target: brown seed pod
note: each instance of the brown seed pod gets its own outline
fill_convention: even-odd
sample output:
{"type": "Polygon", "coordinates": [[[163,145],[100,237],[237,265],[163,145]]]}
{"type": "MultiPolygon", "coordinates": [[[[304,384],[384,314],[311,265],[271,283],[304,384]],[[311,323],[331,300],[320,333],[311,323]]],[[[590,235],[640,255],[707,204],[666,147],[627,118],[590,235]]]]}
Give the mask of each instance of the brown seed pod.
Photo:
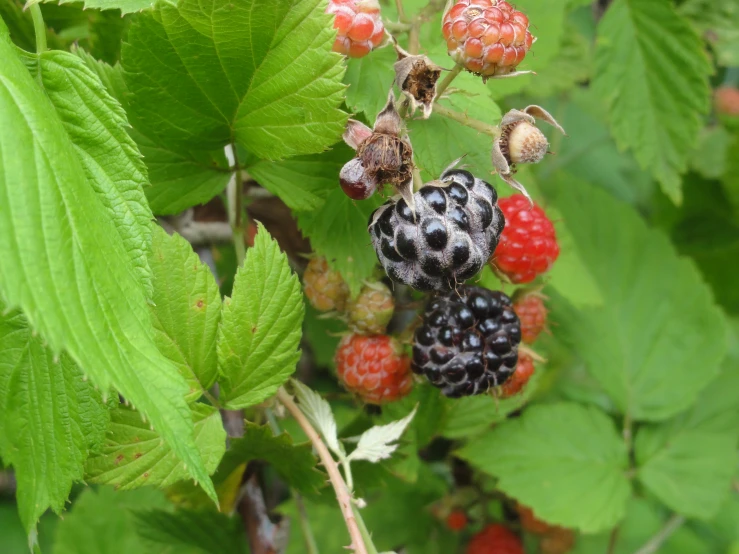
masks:
{"type": "Polygon", "coordinates": [[[412,114],[421,105],[424,119],[428,118],[432,111],[433,103],[436,97],[436,84],[440,76],[442,68],[433,63],[428,57],[421,55],[411,55],[396,44],[395,48],[398,55],[398,60],[394,65],[396,76],[395,83],[409,100],[412,114]]]}

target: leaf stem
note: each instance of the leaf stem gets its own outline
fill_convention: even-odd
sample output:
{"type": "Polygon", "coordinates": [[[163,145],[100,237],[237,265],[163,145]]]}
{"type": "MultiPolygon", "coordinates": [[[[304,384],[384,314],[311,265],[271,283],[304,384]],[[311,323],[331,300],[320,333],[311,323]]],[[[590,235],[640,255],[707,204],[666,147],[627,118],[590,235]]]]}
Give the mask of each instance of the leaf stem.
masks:
{"type": "Polygon", "coordinates": [[[470,117],[465,114],[455,111],[437,103],[434,105],[434,112],[445,117],[459,122],[468,127],[469,127],[494,138],[498,138],[500,131],[499,127],[488,124],[470,117]]]}
{"type": "Polygon", "coordinates": [[[230,146],[234,162],[233,167],[234,174],[229,182],[227,187],[228,209],[228,217],[232,232],[232,239],[236,253],[237,265],[239,267],[243,264],[246,252],[243,217],[243,204],[244,196],[243,192],[244,184],[244,180],[242,176],[242,169],[239,163],[236,144],[233,141],[230,146]]]}
{"type": "Polygon", "coordinates": [[[448,73],[442,81],[437,87],[436,96],[437,100],[444,93],[454,79],[460,74],[463,69],[463,65],[457,63],[452,70],[448,73]]]}
{"type": "Polygon", "coordinates": [[[368,554],[379,554],[374,544],[371,536],[360,514],[357,506],[351,505],[357,519],[359,528],[363,538],[365,542],[368,546],[367,550],[368,554]]]}
{"type": "Polygon", "coordinates": [[[355,515],[349,490],[338,468],[338,464],[333,458],[324,442],[303,413],[284,388],[280,388],[276,394],[277,398],[292,415],[306,434],[315,448],[321,462],[326,469],[333,487],[352,542],[352,547],[357,554],[370,554],[365,545],[365,541],[358,525],[357,519],[361,517],[355,515]]]}
{"type": "MultiPolygon", "coordinates": [[[[305,543],[307,554],[319,554],[319,550],[315,538],[303,501],[302,496],[295,489],[291,487],[291,492],[295,501],[298,513],[301,530],[305,543]]],[[[266,407],[264,411],[271,429],[275,436],[280,435],[282,431],[273,411],[270,407],[266,407]]]]}
{"type": "Polygon", "coordinates": [[[36,52],[40,54],[46,51],[47,49],[46,30],[41,10],[39,4],[34,4],[30,6],[29,10],[31,14],[34,26],[36,46],[36,52]]]}
{"type": "Polygon", "coordinates": [[[673,514],[667,521],[661,530],[644,544],[635,554],[653,554],[658,551],[662,545],[685,521],[685,517],[678,514],[673,514]]]}

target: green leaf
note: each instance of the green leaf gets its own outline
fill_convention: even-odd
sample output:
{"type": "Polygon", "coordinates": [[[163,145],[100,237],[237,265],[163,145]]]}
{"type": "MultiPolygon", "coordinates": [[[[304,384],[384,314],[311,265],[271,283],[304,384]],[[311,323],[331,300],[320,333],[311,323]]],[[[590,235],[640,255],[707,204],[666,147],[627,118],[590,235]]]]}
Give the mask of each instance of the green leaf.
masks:
{"type": "Polygon", "coordinates": [[[246,421],[244,437],[231,440],[230,448],[223,459],[214,478],[216,482],[232,473],[239,465],[246,464],[253,460],[262,460],[268,462],[277,472],[283,480],[298,490],[307,494],[311,494],[324,485],[326,480],[325,475],[316,470],[317,461],[309,443],[298,446],[294,445],[291,437],[286,432],[275,437],[268,426],[260,426],[246,421]]]}
{"type": "Polygon", "coordinates": [[[296,211],[309,211],[320,207],[331,192],[339,189],[339,173],[343,165],[356,155],[345,145],[337,145],[332,151],[317,155],[301,156],[278,162],[260,161],[247,168],[249,173],[260,185],[280,197],[288,207],[296,211]]]}
{"type": "Polygon", "coordinates": [[[707,127],[701,130],[697,147],[690,157],[690,162],[691,168],[699,173],[704,177],[710,179],[719,179],[726,173],[729,148],[732,142],[732,136],[723,126],[716,125],[711,127],[707,127]]]}
{"type": "Polygon", "coordinates": [[[77,498],[71,509],[58,524],[54,552],[58,554],[203,554],[194,549],[175,547],[163,548],[161,544],[152,545],[140,537],[137,531],[139,524],[135,515],[135,511],[147,509],[172,509],[161,491],[151,488],[140,489],[133,491],[117,492],[111,487],[86,488],[77,498]]]}
{"type": "Polygon", "coordinates": [[[550,523],[574,528],[590,533],[612,528],[624,516],[626,503],[631,492],[625,472],[628,467],[627,451],[611,420],[597,409],[569,403],[532,406],[519,418],[505,422],[492,431],[467,444],[458,454],[476,468],[499,478],[498,486],[500,490],[532,508],[536,514],[550,523]]]}
{"type": "MultiPolygon", "coordinates": [[[[143,421],[140,413],[131,408],[120,406],[111,412],[111,421],[106,441],[100,453],[90,457],[85,466],[86,478],[89,482],[115,485],[117,490],[126,490],[148,485],[164,487],[191,476],[184,465],[156,431],[143,421]]],[[[225,451],[226,436],[218,410],[211,406],[196,403],[192,405],[192,414],[195,425],[195,442],[208,474],[212,474],[216,469],[225,451]]]]}
{"type": "MultiPolygon", "coordinates": [[[[425,180],[437,179],[442,171],[455,159],[465,156],[463,162],[469,170],[479,177],[494,184],[492,174],[493,170],[491,161],[492,141],[491,137],[481,134],[477,131],[438,114],[434,114],[427,120],[414,119],[408,122],[409,133],[414,149],[414,159],[421,169],[425,180]]],[[[473,118],[494,124],[500,120],[501,114],[500,108],[493,100],[488,89],[476,76],[464,73],[455,79],[454,86],[462,89],[448,98],[440,101],[442,105],[468,115],[473,118]]]]}
{"type": "Polygon", "coordinates": [[[157,226],[154,231],[152,252],[149,263],[152,269],[154,290],[151,309],[155,331],[155,341],[161,352],[177,366],[190,387],[189,400],[195,400],[207,392],[214,383],[218,374],[216,344],[218,327],[221,313],[221,299],[218,286],[210,269],[202,263],[188,242],[178,235],[171,236],[157,226]]]}
{"type": "Polygon", "coordinates": [[[323,207],[312,212],[303,212],[298,214],[298,224],[304,235],[308,237],[315,252],[326,257],[330,266],[339,271],[349,286],[353,295],[358,294],[363,282],[371,276],[377,263],[377,258],[371,243],[367,228],[370,215],[382,202],[378,194],[367,200],[357,202],[350,199],[344,194],[340,187],[336,187],[329,195],[323,207]]]}
{"type": "Polygon", "coordinates": [[[155,543],[172,547],[193,549],[200,553],[219,554],[248,554],[249,550],[247,538],[240,519],[212,511],[197,511],[179,510],[173,513],[162,510],[135,511],[138,534],[144,538],[155,543]]]}
{"type": "Polygon", "coordinates": [[[191,416],[183,397],[188,388],[175,366],[160,354],[155,344],[146,296],[122,240],[102,201],[87,182],[83,168],[61,122],[48,99],[6,42],[0,40],[0,155],[4,160],[0,173],[0,250],[4,255],[4,262],[0,267],[0,292],[11,305],[22,308],[31,327],[40,331],[54,353],[64,349],[85,373],[89,374],[102,390],[114,386],[146,415],[196,479],[215,498],[214,491],[194,443],[191,416]]]}
{"type": "Polygon", "coordinates": [[[110,66],[95,59],[81,49],[76,49],[75,53],[95,72],[111,94],[126,108],[133,127],[128,130],[142,154],[147,167],[151,186],[144,191],[152,211],[159,215],[176,214],[196,205],[205,203],[224,190],[232,173],[222,149],[214,152],[195,149],[189,149],[167,146],[153,136],[147,136],[142,130],[146,125],[135,118],[128,108],[127,102],[130,95],[123,77],[121,65],[110,66]]]}
{"type": "Polygon", "coordinates": [[[711,69],[700,38],[687,21],[678,15],[669,0],[644,1],[634,0],[615,0],[599,24],[594,89],[608,103],[612,131],[620,148],[630,148],[643,169],[648,169],[660,183],[664,192],[676,203],[681,202],[680,175],[687,167],[687,156],[694,148],[710,98],[708,79],[711,69]]]}
{"type": "Polygon", "coordinates": [[[687,412],[665,423],[641,428],[636,436],[635,447],[639,479],[664,503],[677,512],[692,517],[709,518],[717,514],[730,489],[731,482],[736,470],[739,420],[739,367],[734,359],[725,365],[724,373],[711,384],[699,397],[695,405],[687,412]]]}
{"type": "Polygon", "coordinates": [[[734,0],[687,0],[679,5],[679,12],[693,23],[707,41],[711,44],[720,65],[730,67],[739,65],[739,10],[734,0]]]}
{"type": "Polygon", "coordinates": [[[151,246],[151,221],[153,217],[142,188],[148,185],[146,169],[136,145],[126,132],[128,122],[121,106],[107,91],[98,78],[79,57],[67,52],[47,51],[39,56],[39,66],[44,90],[54,106],[85,170],[88,182],[102,201],[116,228],[148,295],[151,295],[151,273],[146,259],[151,246]]]}
{"type": "Polygon", "coordinates": [[[330,15],[324,13],[325,5],[319,0],[295,0],[267,3],[251,0],[235,3],[225,0],[210,0],[204,3],[193,0],[184,0],[175,7],[163,4],[153,13],[142,14],[131,27],[122,55],[126,81],[131,92],[130,109],[145,126],[143,132],[168,144],[210,150],[221,148],[234,140],[258,158],[274,160],[296,155],[320,152],[339,139],[347,117],[339,108],[343,94],[341,56],[331,52],[334,36],[330,15]]]}
{"type": "Polygon", "coordinates": [[[254,246],[248,250],[245,263],[237,272],[231,298],[225,299],[217,346],[219,367],[221,375],[221,400],[229,409],[239,409],[259,403],[272,396],[294,371],[300,356],[299,346],[304,309],[300,282],[290,268],[287,257],[260,223],[254,246]]]}
{"type": "Polygon", "coordinates": [[[661,232],[649,229],[633,209],[615,200],[604,192],[569,178],[550,188],[558,195],[554,202],[566,222],[582,259],[601,289],[603,305],[574,308],[557,296],[553,296],[552,318],[557,322],[557,335],[571,345],[585,361],[589,370],[611,397],[620,410],[636,420],[662,420],[682,411],[694,401],[699,391],[715,376],[726,349],[724,320],[694,265],[688,260],[677,256],[673,247],[661,232]],[[701,371],[695,372],[696,360],[700,360],[701,371]]]}
{"type": "MultiPolygon", "coordinates": [[[[152,8],[156,0],[83,0],[85,9],[94,9],[107,10],[118,9],[124,14],[143,11],[152,8]]],[[[55,3],[57,0],[28,0],[27,5],[39,4],[43,2],[50,3],[55,3]]],[[[79,0],[58,0],[59,4],[61,5],[74,3],[79,0]]],[[[174,0],[161,0],[167,3],[174,3],[174,0]]]]}
{"type": "Polygon", "coordinates": [[[346,90],[346,105],[356,113],[364,112],[368,122],[373,123],[377,114],[386,106],[388,93],[395,79],[394,64],[397,60],[396,53],[392,45],[372,52],[368,55],[358,59],[348,59],[344,82],[349,86],[346,90]]]}
{"type": "Polygon", "coordinates": [[[25,319],[19,312],[11,312],[0,319],[0,428],[4,429],[0,437],[0,451],[5,461],[13,466],[18,486],[17,499],[19,514],[32,544],[36,542],[36,523],[48,507],[58,513],[62,513],[73,482],[82,480],[84,462],[88,455],[103,443],[109,415],[100,395],[88,381],[83,380],[83,374],[67,355],[56,357],[29,328],[25,319]]]}

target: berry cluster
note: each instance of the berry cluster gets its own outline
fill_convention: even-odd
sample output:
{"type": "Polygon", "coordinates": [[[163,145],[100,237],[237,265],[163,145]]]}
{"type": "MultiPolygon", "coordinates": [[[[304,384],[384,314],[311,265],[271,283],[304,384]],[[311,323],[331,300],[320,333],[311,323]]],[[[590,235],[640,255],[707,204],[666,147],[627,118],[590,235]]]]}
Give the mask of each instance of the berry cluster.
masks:
{"type": "Polygon", "coordinates": [[[394,281],[422,291],[447,291],[469,279],[479,272],[495,250],[505,221],[497,204],[497,194],[491,185],[475,177],[467,171],[451,169],[443,173],[440,180],[426,185],[413,195],[415,211],[404,199],[391,199],[373,213],[368,224],[373,245],[379,260],[389,277],[394,281]]]}
{"type": "Polygon", "coordinates": [[[448,397],[459,397],[484,393],[495,387],[502,385],[513,373],[518,361],[518,348],[521,338],[520,323],[512,307],[512,302],[505,294],[473,286],[460,286],[457,291],[452,291],[431,300],[423,315],[423,323],[416,331],[414,337],[412,371],[422,374],[448,397]]]}
{"type": "Polygon", "coordinates": [[[462,65],[468,70],[485,78],[512,73],[525,57],[535,39],[529,31],[529,22],[527,16],[516,10],[507,1],[489,0],[458,0],[444,16],[442,31],[447,43],[448,52],[454,61],[462,65]]]}
{"type": "Polygon", "coordinates": [[[330,0],[326,12],[334,15],[334,27],[337,31],[337,37],[333,46],[333,50],[353,58],[360,58],[381,45],[385,39],[385,31],[383,23],[380,17],[380,6],[377,0],[330,0]]]}

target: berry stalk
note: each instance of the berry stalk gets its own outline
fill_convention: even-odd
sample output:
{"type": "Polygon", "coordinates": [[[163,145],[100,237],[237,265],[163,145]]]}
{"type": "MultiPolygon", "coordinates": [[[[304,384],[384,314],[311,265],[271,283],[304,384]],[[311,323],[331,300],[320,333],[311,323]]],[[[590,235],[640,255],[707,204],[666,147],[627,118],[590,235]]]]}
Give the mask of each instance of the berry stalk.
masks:
{"type": "MultiPolygon", "coordinates": [[[[357,519],[361,517],[357,511],[356,517],[352,505],[352,499],[347,485],[338,469],[338,464],[333,458],[320,436],[291,397],[284,388],[280,388],[276,394],[277,399],[282,403],[295,419],[306,434],[316,450],[320,460],[326,469],[333,487],[352,542],[351,546],[356,554],[371,554],[366,547],[364,538],[358,526],[357,519]]],[[[372,546],[375,552],[377,550],[372,546]]]]}

